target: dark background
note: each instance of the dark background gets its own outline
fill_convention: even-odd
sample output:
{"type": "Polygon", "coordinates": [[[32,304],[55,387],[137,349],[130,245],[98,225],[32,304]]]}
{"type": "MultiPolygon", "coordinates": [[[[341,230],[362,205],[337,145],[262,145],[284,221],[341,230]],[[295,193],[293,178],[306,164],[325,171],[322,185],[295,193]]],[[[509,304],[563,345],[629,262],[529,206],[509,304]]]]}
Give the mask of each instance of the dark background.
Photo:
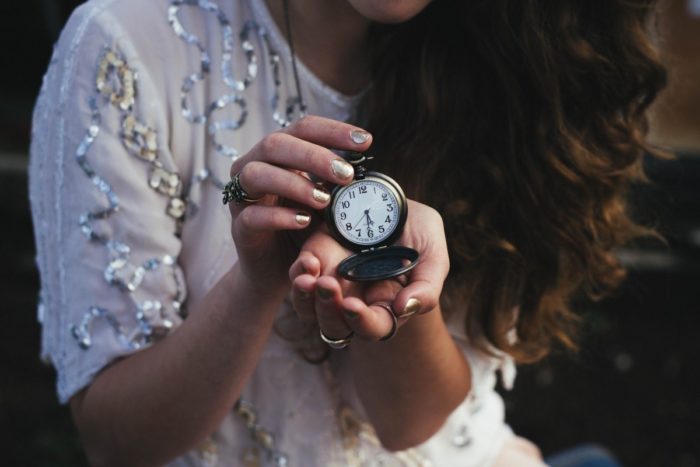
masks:
{"type": "MultiPolygon", "coordinates": [[[[674,150],[678,157],[671,161],[648,161],[648,170],[654,183],[637,189],[633,194],[639,217],[656,226],[666,236],[668,244],[646,242],[620,252],[631,273],[629,279],[614,297],[597,304],[583,303],[579,308],[584,319],[581,352],[575,355],[556,354],[537,365],[520,368],[515,391],[505,394],[509,419],[515,431],[535,441],[547,454],[585,442],[599,443],[610,449],[625,466],[700,466],[700,385],[696,376],[700,354],[696,340],[700,319],[700,66],[700,19],[688,15],[689,1],[667,0],[661,4],[661,45],[672,72],[671,85],[654,112],[654,140],[674,150]]],[[[0,82],[0,212],[2,223],[0,250],[5,267],[0,268],[0,289],[4,306],[0,328],[0,433],[3,444],[1,464],[11,466],[80,466],[86,464],[66,407],[59,406],[55,395],[53,370],[39,361],[39,329],[35,315],[38,285],[28,202],[26,172],[31,110],[54,42],[68,14],[80,1],[60,0],[37,0],[1,3],[0,7],[2,67],[0,82]]]]}

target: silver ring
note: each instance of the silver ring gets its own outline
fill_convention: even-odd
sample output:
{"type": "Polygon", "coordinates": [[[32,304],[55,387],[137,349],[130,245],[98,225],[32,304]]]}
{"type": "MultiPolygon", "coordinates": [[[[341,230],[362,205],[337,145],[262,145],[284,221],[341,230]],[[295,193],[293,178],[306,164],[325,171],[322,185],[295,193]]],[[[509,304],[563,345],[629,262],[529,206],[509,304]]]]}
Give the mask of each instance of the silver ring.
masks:
{"type": "Polygon", "coordinates": [[[388,334],[383,337],[378,340],[380,341],[386,341],[394,337],[398,330],[398,319],[397,315],[393,311],[390,305],[384,304],[374,304],[388,311],[393,320],[392,327],[388,334]]]}
{"type": "Polygon", "coordinates": [[[338,339],[331,339],[325,335],[322,329],[319,329],[320,336],[323,341],[330,347],[337,350],[343,349],[348,346],[354,336],[354,332],[352,330],[349,335],[344,338],[338,339]]]}
{"type": "Polygon", "coordinates": [[[240,181],[240,172],[237,172],[227,184],[222,192],[223,196],[223,204],[227,204],[233,200],[236,204],[247,203],[251,204],[258,201],[263,197],[251,198],[247,192],[242,187],[240,181]]]}

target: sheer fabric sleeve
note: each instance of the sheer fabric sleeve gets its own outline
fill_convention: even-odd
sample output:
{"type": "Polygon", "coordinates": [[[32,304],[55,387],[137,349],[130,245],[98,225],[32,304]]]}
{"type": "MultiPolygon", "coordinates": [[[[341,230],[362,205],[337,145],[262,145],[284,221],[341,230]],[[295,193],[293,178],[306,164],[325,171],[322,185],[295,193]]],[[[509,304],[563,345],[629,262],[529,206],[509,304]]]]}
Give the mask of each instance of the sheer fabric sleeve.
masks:
{"type": "Polygon", "coordinates": [[[56,47],[34,112],[30,166],[30,194],[41,283],[39,317],[42,327],[42,356],[57,368],[59,400],[63,403],[91,382],[97,373],[113,360],[146,347],[181,324],[186,287],[178,262],[181,245],[177,232],[185,211],[180,175],[168,147],[167,114],[150,79],[147,65],[139,60],[138,48],[130,41],[129,36],[104,6],[107,2],[89,2],[74,12],[56,47]]]}

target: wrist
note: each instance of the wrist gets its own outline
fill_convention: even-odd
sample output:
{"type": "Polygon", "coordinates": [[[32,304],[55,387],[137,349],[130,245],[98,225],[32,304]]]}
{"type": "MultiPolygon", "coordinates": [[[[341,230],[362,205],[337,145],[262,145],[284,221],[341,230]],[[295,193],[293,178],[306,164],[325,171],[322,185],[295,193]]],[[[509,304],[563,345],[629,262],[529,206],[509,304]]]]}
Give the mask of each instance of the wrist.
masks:
{"type": "Polygon", "coordinates": [[[237,290],[254,299],[258,300],[262,303],[269,301],[281,301],[287,294],[291,286],[287,277],[276,281],[271,278],[259,280],[249,277],[242,269],[238,262],[227,272],[225,280],[229,283],[231,290],[237,290]]]}

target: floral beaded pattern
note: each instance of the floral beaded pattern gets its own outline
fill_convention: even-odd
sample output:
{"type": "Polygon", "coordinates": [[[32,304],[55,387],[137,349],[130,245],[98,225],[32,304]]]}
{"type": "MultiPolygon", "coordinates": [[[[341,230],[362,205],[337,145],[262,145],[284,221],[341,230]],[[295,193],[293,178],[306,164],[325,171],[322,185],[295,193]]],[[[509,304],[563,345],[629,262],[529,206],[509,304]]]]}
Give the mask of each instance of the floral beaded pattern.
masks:
{"type": "MultiPolygon", "coordinates": [[[[266,30],[253,21],[247,21],[236,37],[229,20],[217,3],[206,0],[171,0],[168,12],[168,21],[175,35],[184,42],[196,48],[200,55],[199,70],[193,72],[183,79],[180,96],[181,114],[190,123],[196,125],[205,125],[215,151],[232,162],[240,156],[238,150],[221,142],[219,134],[224,131],[235,131],[244,126],[248,113],[247,101],[244,92],[255,81],[258,74],[258,55],[266,56],[266,61],[270,68],[274,89],[270,102],[273,120],[281,127],[288,126],[299,112],[300,100],[297,95],[287,98],[284,110],[280,109],[282,79],[280,77],[280,56],[271,43],[266,30]],[[203,110],[196,112],[190,106],[190,94],[197,85],[211,78],[212,58],[199,37],[186,30],[179,17],[183,6],[195,7],[207,14],[214,15],[221,29],[223,40],[220,64],[222,78],[226,89],[225,93],[214,100],[203,110]],[[237,38],[247,64],[244,77],[237,79],[232,65],[237,38]],[[231,106],[237,107],[237,118],[226,120],[216,120],[216,115],[231,106]],[[254,45],[253,37],[257,37],[259,46],[254,45]]],[[[196,181],[210,180],[218,189],[223,189],[225,182],[215,176],[213,171],[207,168],[200,175],[196,181]]]]}
{"type": "Polygon", "coordinates": [[[128,245],[102,232],[96,224],[109,218],[116,214],[120,205],[119,198],[110,184],[93,169],[88,157],[91,148],[101,132],[102,112],[111,110],[120,112],[122,119],[121,141],[129,153],[142,160],[150,166],[149,186],[169,198],[167,212],[177,223],[183,219],[185,202],[180,197],[182,189],[179,175],[164,168],[158,159],[157,135],[155,131],[137,119],[133,112],[136,94],[137,74],[115,50],[107,48],[98,61],[95,84],[96,96],[90,97],[91,123],[76,152],[76,161],[84,173],[106,198],[107,207],[94,209],[80,215],[78,222],[84,235],[91,241],[101,244],[107,249],[110,258],[103,277],[110,284],[129,294],[136,292],[148,273],[164,268],[170,269],[177,291],[168,307],[160,301],[147,299],[137,301],[135,316],[138,326],[137,330],[127,330],[112,311],[93,305],[84,313],[81,322],[71,326],[71,334],[82,349],[89,349],[92,345],[91,326],[95,319],[104,320],[112,329],[117,340],[125,349],[134,350],[144,347],[155,337],[166,334],[175,324],[169,316],[170,312],[180,314],[185,296],[184,283],[175,258],[169,255],[150,259],[142,264],[135,264],[130,261],[131,249],[128,245]]]}

